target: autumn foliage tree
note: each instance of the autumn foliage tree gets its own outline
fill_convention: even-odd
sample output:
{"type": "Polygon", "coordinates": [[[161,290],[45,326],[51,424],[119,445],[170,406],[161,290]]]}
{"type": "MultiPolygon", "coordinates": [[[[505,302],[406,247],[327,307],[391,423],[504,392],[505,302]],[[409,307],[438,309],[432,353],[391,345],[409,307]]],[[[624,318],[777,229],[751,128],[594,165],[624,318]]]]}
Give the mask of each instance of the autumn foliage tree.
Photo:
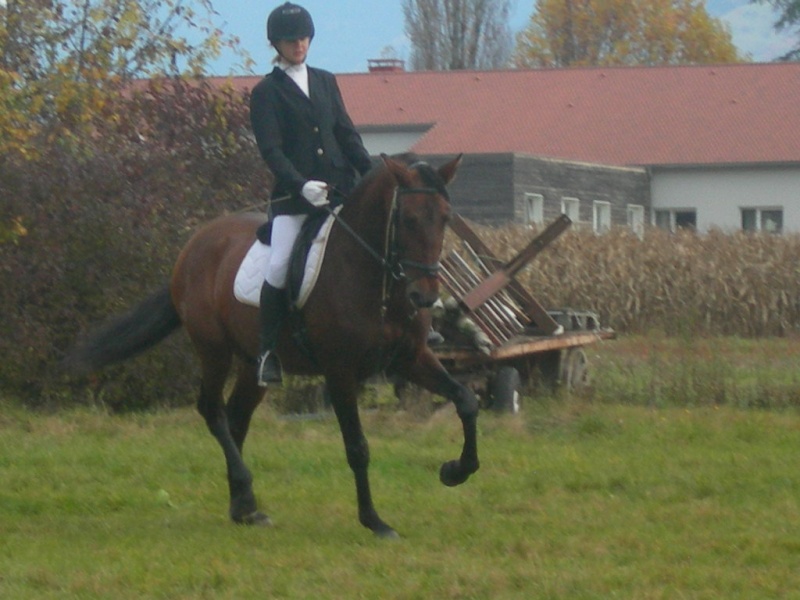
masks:
{"type": "Polygon", "coordinates": [[[647,65],[725,63],[741,61],[728,29],[720,20],[710,17],[705,8],[705,2],[696,0],[537,0],[528,26],[517,35],[514,61],[517,67],[558,67],[608,65],[647,65]]]}
{"type": "Polygon", "coordinates": [[[222,35],[212,22],[214,12],[211,0],[24,0],[5,0],[0,7],[0,154],[20,152],[24,157],[46,138],[50,140],[77,134],[102,112],[108,100],[118,94],[120,88],[133,79],[165,75],[197,75],[210,58],[216,56],[224,45],[235,46],[236,40],[222,35]]]}

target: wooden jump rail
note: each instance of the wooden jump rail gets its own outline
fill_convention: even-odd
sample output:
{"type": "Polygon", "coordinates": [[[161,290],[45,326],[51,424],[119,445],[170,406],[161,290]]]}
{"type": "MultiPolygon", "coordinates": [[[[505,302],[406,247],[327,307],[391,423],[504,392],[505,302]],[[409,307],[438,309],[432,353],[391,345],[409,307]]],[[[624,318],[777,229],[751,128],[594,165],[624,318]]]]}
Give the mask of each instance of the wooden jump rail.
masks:
{"type": "Polygon", "coordinates": [[[474,261],[482,272],[478,274],[457,252],[451,252],[442,262],[442,282],[461,307],[484,332],[495,346],[500,346],[521,333],[532,323],[546,335],[554,335],[563,332],[562,328],[541,305],[514,277],[526,265],[543,249],[560,235],[571,225],[571,221],[566,215],[562,215],[554,221],[513,258],[505,263],[498,259],[459,215],[455,213],[449,225],[466,245],[474,261]]]}

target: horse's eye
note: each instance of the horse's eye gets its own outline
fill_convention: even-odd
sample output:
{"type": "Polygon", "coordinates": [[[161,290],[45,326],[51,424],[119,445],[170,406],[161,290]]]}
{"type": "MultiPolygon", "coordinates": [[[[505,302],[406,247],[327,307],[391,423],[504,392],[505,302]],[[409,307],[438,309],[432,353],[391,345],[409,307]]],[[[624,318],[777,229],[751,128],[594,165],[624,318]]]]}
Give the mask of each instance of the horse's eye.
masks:
{"type": "Polygon", "coordinates": [[[405,229],[413,230],[417,227],[418,219],[410,215],[406,215],[402,217],[402,222],[405,229]]]}

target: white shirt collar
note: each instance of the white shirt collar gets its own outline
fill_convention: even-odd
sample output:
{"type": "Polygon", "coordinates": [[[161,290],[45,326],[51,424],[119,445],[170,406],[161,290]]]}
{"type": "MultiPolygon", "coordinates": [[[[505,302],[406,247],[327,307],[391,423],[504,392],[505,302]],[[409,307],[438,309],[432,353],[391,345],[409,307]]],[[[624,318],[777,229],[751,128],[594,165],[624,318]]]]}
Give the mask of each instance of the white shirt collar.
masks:
{"type": "Polygon", "coordinates": [[[307,97],[309,96],[308,75],[307,66],[305,62],[297,65],[290,64],[287,62],[282,60],[278,63],[278,67],[285,71],[286,74],[294,81],[307,97]]]}

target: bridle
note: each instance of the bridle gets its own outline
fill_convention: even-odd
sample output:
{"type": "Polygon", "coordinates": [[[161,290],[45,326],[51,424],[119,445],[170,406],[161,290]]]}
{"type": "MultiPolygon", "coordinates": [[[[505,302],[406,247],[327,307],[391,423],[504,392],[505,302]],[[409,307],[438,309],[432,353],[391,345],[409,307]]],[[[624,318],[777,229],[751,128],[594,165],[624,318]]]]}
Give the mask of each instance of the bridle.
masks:
{"type": "Polygon", "coordinates": [[[394,191],[387,227],[383,261],[388,271],[395,280],[408,279],[405,269],[410,268],[423,273],[417,279],[427,277],[437,277],[442,265],[438,260],[432,263],[424,263],[401,257],[402,249],[397,239],[398,222],[400,215],[399,203],[403,195],[418,194],[436,195],[440,193],[436,188],[428,187],[414,187],[414,188],[398,186],[394,191]]]}
{"type": "MultiPolygon", "coordinates": [[[[386,313],[391,282],[412,281],[424,278],[437,278],[441,268],[441,264],[438,260],[432,263],[425,263],[402,257],[402,250],[397,238],[400,215],[400,205],[403,196],[414,194],[438,195],[443,193],[441,189],[432,186],[412,187],[399,185],[394,187],[384,238],[385,242],[382,254],[377,251],[356,232],[334,210],[327,206],[324,207],[333,217],[381,266],[383,270],[382,303],[382,314],[386,313]],[[407,274],[407,268],[422,273],[417,277],[411,280],[407,274]]],[[[409,169],[420,166],[426,163],[414,163],[409,169]]]]}

